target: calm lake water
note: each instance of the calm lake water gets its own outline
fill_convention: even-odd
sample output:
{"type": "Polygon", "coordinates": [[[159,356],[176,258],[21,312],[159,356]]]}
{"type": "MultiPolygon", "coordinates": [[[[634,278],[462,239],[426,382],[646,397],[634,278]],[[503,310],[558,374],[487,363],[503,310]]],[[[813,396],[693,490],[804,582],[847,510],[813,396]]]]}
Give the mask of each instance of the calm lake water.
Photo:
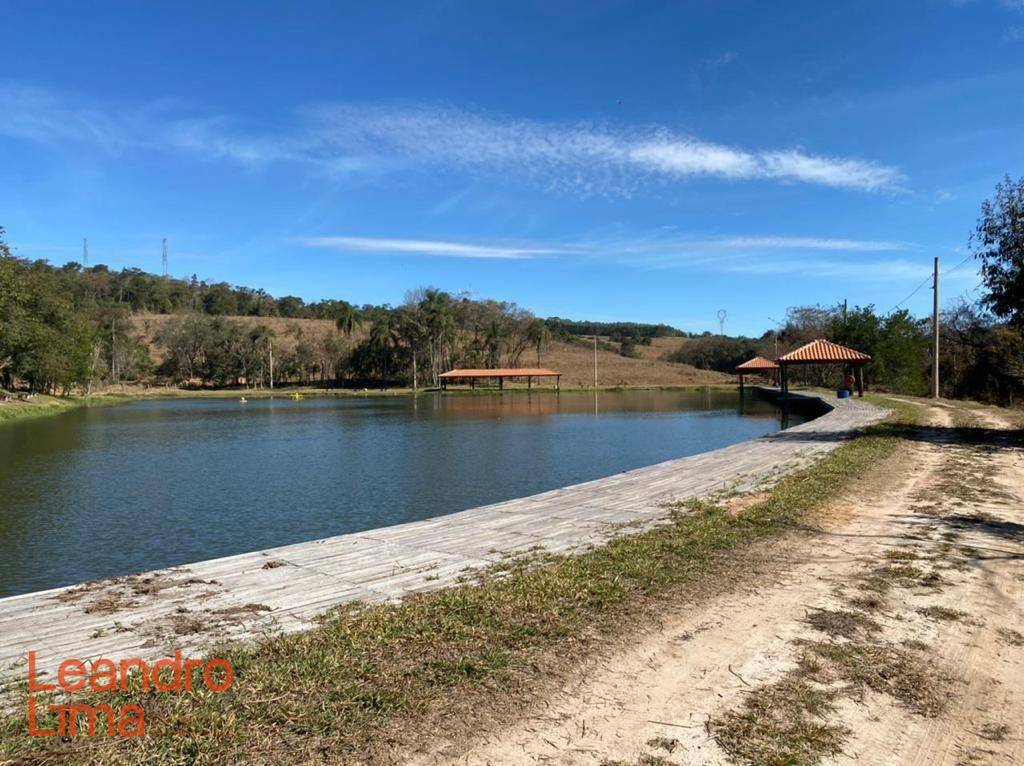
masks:
{"type": "Polygon", "coordinates": [[[522,496],[728,445],[780,429],[780,416],[773,405],[725,391],[651,392],[593,394],[334,398],[252,400],[245,405],[234,399],[157,400],[112,407],[84,408],[54,417],[0,426],[0,596],[4,596],[416,520],[522,496]]]}

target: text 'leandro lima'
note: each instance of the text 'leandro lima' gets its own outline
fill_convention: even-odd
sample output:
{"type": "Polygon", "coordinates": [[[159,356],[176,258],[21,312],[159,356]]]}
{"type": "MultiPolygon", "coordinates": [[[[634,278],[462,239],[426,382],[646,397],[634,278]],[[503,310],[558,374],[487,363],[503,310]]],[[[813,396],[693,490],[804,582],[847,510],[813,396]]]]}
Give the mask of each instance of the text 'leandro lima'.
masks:
{"type": "Polygon", "coordinates": [[[36,737],[55,737],[94,736],[99,732],[111,736],[136,737],[146,735],[145,710],[138,704],[128,703],[117,706],[97,701],[75,702],[65,698],[78,693],[126,692],[132,689],[144,692],[180,693],[189,692],[200,685],[213,692],[220,693],[230,688],[234,681],[233,668],[228,661],[220,658],[204,659],[182,658],[181,652],[149,663],[139,658],[122,659],[118,662],[104,658],[87,662],[76,658],[67,658],[59,664],[54,684],[37,679],[37,656],[35,650],[30,650],[28,656],[28,688],[27,713],[28,735],[36,737]],[[63,700],[46,703],[45,710],[36,698],[38,694],[52,695],[63,700]]]}

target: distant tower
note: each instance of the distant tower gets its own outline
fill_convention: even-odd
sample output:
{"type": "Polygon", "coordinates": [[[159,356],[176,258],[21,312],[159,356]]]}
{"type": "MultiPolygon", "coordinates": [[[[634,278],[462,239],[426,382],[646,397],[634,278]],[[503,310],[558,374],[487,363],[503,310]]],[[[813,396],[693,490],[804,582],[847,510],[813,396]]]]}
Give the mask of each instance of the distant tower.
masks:
{"type": "Polygon", "coordinates": [[[83,266],[87,267],[89,263],[88,246],[87,238],[83,238],[83,266]]]}
{"type": "Polygon", "coordinates": [[[162,242],[162,272],[163,276],[168,276],[168,249],[167,240],[165,237],[162,242]]]}
{"type": "Polygon", "coordinates": [[[717,313],[717,315],[720,327],[720,335],[724,335],[724,326],[727,315],[727,311],[724,309],[720,309],[717,313]]]}

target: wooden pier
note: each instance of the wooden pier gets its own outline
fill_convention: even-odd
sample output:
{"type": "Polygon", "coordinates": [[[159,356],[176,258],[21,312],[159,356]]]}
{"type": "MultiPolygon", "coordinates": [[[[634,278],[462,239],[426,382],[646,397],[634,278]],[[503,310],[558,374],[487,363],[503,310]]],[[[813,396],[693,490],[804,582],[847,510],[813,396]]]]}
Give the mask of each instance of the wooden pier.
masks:
{"type": "Polygon", "coordinates": [[[483,567],[514,554],[540,548],[554,552],[567,552],[605,541],[631,523],[633,530],[666,517],[665,502],[703,497],[721,490],[747,490],[766,485],[837,447],[854,430],[882,419],[884,411],[861,402],[842,400],[825,415],[785,431],[699,455],[673,460],[585,483],[431,519],[185,565],[179,567],[0,599],[0,673],[23,675],[28,650],[37,650],[39,668],[52,672],[63,658],[158,658],[178,650],[195,656],[213,641],[254,638],[269,633],[309,628],[324,611],[352,601],[381,602],[453,584],[467,569],[483,567]]]}

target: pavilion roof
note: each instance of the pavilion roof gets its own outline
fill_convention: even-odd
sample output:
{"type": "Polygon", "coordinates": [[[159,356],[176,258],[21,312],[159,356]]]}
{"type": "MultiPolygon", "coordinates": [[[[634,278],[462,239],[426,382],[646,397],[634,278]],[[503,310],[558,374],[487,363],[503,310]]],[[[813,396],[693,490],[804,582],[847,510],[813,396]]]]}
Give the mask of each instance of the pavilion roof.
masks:
{"type": "Polygon", "coordinates": [[[539,377],[552,376],[557,377],[562,374],[545,368],[470,368],[468,369],[456,369],[443,373],[439,377],[443,379],[468,378],[526,377],[539,377]]]}
{"type": "Polygon", "coordinates": [[[861,363],[870,361],[871,357],[867,354],[824,339],[816,339],[778,358],[778,363],[829,363],[844,362],[861,363]]]}
{"type": "Polygon", "coordinates": [[[779,369],[779,365],[775,362],[760,356],[758,356],[740,364],[735,368],[737,372],[746,372],[767,370],[771,371],[779,369]]]}

